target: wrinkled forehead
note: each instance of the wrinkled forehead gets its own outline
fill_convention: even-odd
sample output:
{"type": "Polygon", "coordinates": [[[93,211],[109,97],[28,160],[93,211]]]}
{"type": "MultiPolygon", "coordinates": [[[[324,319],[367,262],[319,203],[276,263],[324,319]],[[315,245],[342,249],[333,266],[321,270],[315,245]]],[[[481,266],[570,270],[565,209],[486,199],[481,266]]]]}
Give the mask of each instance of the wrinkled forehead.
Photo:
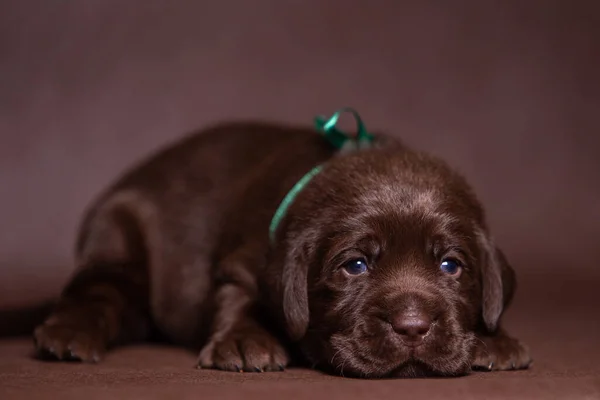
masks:
{"type": "Polygon", "coordinates": [[[412,241],[420,245],[425,241],[464,241],[473,235],[473,221],[457,207],[456,200],[447,194],[433,188],[422,188],[414,186],[389,183],[372,189],[364,188],[354,193],[352,206],[342,212],[333,227],[339,240],[351,242],[366,240],[373,240],[384,241],[391,244],[397,242],[407,245],[412,241]]]}
{"type": "Polygon", "coordinates": [[[444,195],[436,188],[425,185],[421,186],[392,180],[377,180],[363,186],[354,193],[356,205],[369,206],[382,211],[390,211],[402,209],[406,212],[431,212],[442,207],[444,195]]]}

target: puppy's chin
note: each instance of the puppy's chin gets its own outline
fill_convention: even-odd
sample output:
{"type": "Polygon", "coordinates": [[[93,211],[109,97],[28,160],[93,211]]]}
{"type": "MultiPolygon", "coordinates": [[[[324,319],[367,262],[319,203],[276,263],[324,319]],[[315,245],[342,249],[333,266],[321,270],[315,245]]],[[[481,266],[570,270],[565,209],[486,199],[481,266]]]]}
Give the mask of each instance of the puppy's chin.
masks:
{"type": "Polygon", "coordinates": [[[337,373],[346,376],[377,379],[394,378],[413,378],[444,377],[455,377],[467,375],[470,370],[470,360],[466,357],[458,357],[454,360],[447,362],[434,359],[431,363],[420,359],[416,356],[411,356],[396,365],[392,364],[386,367],[380,366],[374,368],[373,364],[356,364],[351,363],[345,365],[343,369],[337,368],[337,373]]]}
{"type": "Polygon", "coordinates": [[[428,342],[416,347],[405,346],[399,339],[392,336],[383,334],[380,340],[370,341],[363,338],[359,340],[343,335],[333,335],[329,341],[327,353],[332,354],[329,359],[336,374],[347,376],[365,378],[400,378],[449,377],[460,376],[470,373],[471,355],[475,339],[473,334],[469,333],[456,332],[455,334],[443,337],[448,341],[442,343],[438,340],[428,342]]]}
{"type": "Polygon", "coordinates": [[[434,370],[429,366],[423,362],[416,360],[412,359],[403,363],[386,376],[393,378],[417,378],[436,377],[443,376],[439,372],[434,370]]]}
{"type": "Polygon", "coordinates": [[[438,377],[454,377],[466,375],[470,370],[470,360],[466,357],[457,357],[457,359],[447,363],[434,360],[430,363],[415,357],[409,359],[401,364],[385,376],[392,378],[415,378],[438,377]]]}

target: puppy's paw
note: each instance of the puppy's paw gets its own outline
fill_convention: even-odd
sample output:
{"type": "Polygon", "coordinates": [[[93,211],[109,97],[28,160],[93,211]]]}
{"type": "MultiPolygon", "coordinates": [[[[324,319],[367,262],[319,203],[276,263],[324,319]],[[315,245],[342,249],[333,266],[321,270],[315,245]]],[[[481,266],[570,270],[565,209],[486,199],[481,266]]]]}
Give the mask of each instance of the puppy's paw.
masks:
{"type": "Polygon", "coordinates": [[[480,371],[490,371],[513,370],[526,369],[531,365],[532,361],[529,350],[526,345],[502,332],[494,336],[477,336],[474,360],[472,364],[472,369],[480,371]]]}
{"type": "Polygon", "coordinates": [[[40,359],[49,360],[95,362],[99,362],[106,351],[107,345],[106,335],[99,321],[94,322],[90,317],[84,317],[67,314],[63,316],[52,316],[43,324],[37,327],[34,333],[34,341],[36,349],[36,354],[40,359]]]}
{"type": "Polygon", "coordinates": [[[288,363],[288,355],[279,341],[262,328],[254,327],[249,329],[239,329],[232,332],[220,340],[212,339],[200,352],[198,363],[198,368],[210,368],[228,371],[264,372],[277,371],[283,371],[288,363]]]}

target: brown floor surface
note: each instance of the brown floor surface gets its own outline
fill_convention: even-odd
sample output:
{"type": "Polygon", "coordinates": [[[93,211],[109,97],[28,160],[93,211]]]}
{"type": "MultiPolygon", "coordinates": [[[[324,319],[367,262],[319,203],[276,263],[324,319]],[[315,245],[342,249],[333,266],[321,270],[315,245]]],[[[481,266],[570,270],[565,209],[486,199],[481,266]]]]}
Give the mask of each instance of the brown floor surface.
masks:
{"type": "Polygon", "coordinates": [[[600,322],[597,297],[598,278],[573,276],[543,277],[533,275],[522,279],[520,294],[506,318],[506,327],[531,347],[536,362],[529,371],[490,373],[474,373],[468,377],[448,379],[387,380],[370,381],[328,376],[317,372],[297,369],[279,373],[254,374],[200,371],[193,368],[195,355],[180,349],[152,346],[137,346],[115,350],[99,365],[60,364],[44,363],[30,359],[31,344],[28,338],[0,341],[0,399],[39,399],[54,398],[67,399],[85,397],[89,399],[171,399],[204,398],[233,399],[242,396],[247,399],[272,398],[311,398],[344,399],[365,398],[490,399],[503,398],[584,399],[600,399],[600,322]]]}

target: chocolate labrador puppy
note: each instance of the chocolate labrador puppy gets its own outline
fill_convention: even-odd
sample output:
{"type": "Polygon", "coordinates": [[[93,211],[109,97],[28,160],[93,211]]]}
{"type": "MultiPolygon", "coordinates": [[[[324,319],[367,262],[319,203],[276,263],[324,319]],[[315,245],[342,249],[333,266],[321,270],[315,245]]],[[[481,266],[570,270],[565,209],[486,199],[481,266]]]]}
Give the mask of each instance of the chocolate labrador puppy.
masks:
{"type": "Polygon", "coordinates": [[[218,125],[176,143],[125,174],[97,198],[83,218],[76,246],[76,269],[50,316],[34,333],[38,355],[57,360],[99,361],[110,347],[158,337],[199,350],[198,367],[236,371],[282,371],[293,359],[332,373],[366,378],[464,375],[474,367],[489,370],[523,369],[531,363],[527,348],[499,327],[500,317],[512,299],[516,275],[490,235],[480,203],[466,181],[439,159],[410,149],[386,135],[375,135],[372,147],[353,151],[339,151],[313,129],[266,123],[242,122],[218,125]]]}

